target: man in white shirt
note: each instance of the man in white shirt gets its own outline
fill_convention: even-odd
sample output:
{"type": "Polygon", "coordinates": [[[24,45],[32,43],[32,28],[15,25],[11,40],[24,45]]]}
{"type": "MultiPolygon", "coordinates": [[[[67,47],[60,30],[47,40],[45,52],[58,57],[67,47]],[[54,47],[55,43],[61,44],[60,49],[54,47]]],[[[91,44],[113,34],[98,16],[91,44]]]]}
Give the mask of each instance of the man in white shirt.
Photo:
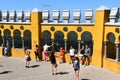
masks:
{"type": "Polygon", "coordinates": [[[75,49],[71,46],[69,51],[70,55],[70,64],[73,63],[73,59],[75,54],[75,49]]]}
{"type": "Polygon", "coordinates": [[[45,63],[47,60],[48,62],[48,48],[50,47],[52,47],[46,44],[43,46],[44,58],[45,63]]]}

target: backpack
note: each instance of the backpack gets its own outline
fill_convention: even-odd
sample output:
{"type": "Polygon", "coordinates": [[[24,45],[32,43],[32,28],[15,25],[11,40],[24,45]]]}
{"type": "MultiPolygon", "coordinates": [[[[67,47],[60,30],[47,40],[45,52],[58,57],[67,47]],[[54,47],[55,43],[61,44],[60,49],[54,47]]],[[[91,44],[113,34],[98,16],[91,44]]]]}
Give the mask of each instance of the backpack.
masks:
{"type": "Polygon", "coordinates": [[[80,67],[78,60],[75,60],[73,64],[74,69],[79,69],[80,67]]]}

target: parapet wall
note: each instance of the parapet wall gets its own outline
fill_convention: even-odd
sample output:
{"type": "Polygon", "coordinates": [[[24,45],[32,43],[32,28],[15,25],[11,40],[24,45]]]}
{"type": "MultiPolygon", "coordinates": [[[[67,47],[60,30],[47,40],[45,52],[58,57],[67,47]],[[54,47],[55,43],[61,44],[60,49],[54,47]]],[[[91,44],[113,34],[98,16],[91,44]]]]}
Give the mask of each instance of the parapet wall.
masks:
{"type": "MultiPolygon", "coordinates": [[[[62,23],[60,22],[65,23],[70,23],[70,18],[74,19],[73,20],[72,24],[73,23],[81,23],[81,12],[82,14],[81,10],[77,9],[76,9],[72,11],[73,15],[72,17],[70,10],[61,10],[63,11],[57,10],[53,10],[52,14],[51,15],[49,10],[45,10],[41,11],[42,13],[42,23],[52,23],[50,22],[57,23],[62,23]],[[60,21],[60,17],[62,17],[62,21],[60,21]],[[54,21],[50,21],[50,18],[54,19],[52,20],[54,21]]],[[[9,11],[6,10],[0,11],[0,22],[30,22],[31,18],[31,13],[34,12],[39,12],[39,10],[35,8],[36,9],[31,10],[33,11],[27,10],[24,11],[20,10],[17,11],[13,10],[9,11]]],[[[119,15],[119,8],[112,8],[110,12],[109,19],[110,23],[118,23],[119,15]]],[[[86,19],[84,19],[86,23],[93,23],[95,22],[91,22],[95,20],[94,14],[95,16],[95,14],[92,9],[86,9],[85,11],[84,18],[86,19]]],[[[97,8],[96,12],[98,10],[97,8]]]]}

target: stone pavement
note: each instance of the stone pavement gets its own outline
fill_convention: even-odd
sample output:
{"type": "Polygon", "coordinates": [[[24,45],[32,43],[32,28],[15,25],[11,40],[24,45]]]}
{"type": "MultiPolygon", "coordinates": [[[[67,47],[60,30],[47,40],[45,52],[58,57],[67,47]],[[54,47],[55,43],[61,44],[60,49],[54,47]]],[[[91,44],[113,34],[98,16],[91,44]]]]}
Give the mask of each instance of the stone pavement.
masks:
{"type": "MultiPolygon", "coordinates": [[[[24,58],[16,57],[7,57],[9,58],[4,57],[0,57],[0,80],[75,80],[75,76],[74,71],[72,65],[73,64],[64,63],[62,64],[58,64],[58,74],[56,75],[52,75],[51,72],[51,66],[50,62],[45,62],[43,61],[37,62],[33,60],[32,60],[30,65],[32,66],[29,68],[25,68],[25,62],[24,58]]],[[[80,75],[80,80],[120,80],[120,74],[115,73],[110,71],[106,69],[93,66],[89,65],[91,66],[85,66],[87,67],[81,66],[80,75]]]]}

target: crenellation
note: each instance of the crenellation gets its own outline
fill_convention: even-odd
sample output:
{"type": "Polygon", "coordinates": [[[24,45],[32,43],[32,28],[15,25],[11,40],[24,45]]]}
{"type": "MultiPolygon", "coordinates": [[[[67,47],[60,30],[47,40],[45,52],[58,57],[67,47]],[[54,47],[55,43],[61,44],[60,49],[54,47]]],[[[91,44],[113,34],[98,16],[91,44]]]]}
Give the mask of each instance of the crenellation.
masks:
{"type": "Polygon", "coordinates": [[[85,10],[85,17],[86,23],[92,23],[93,14],[93,10],[92,9],[89,9],[85,10]]]}
{"type": "Polygon", "coordinates": [[[62,13],[63,23],[69,23],[70,15],[70,11],[68,10],[63,10],[62,13]]]}
{"type": "Polygon", "coordinates": [[[74,10],[73,14],[74,18],[74,23],[80,23],[81,13],[81,11],[79,10],[74,10]]]}
{"type": "Polygon", "coordinates": [[[16,22],[16,11],[12,10],[9,12],[10,16],[10,22],[16,22]]]}
{"type": "Polygon", "coordinates": [[[9,20],[9,12],[7,10],[3,10],[5,11],[2,11],[2,14],[3,22],[8,22],[9,20]]]}
{"type": "Polygon", "coordinates": [[[18,10],[17,13],[18,22],[23,22],[24,20],[24,12],[22,10],[18,10]]]}
{"type": "Polygon", "coordinates": [[[112,10],[111,10],[109,18],[110,18],[110,23],[114,23],[118,22],[119,14],[119,8],[112,8],[112,10]]]}
{"type": "Polygon", "coordinates": [[[2,12],[0,10],[0,23],[2,20],[2,12]]]}
{"type": "Polygon", "coordinates": [[[31,12],[30,10],[26,10],[24,11],[25,17],[25,22],[30,22],[30,21],[31,17],[30,19],[31,14],[30,16],[31,12]]]}
{"type": "MultiPolygon", "coordinates": [[[[85,19],[83,19],[82,20],[85,20],[86,25],[88,22],[89,24],[94,23],[93,20],[93,16],[94,14],[92,9],[87,9],[85,10],[85,14],[80,14],[82,13],[80,9],[75,9],[72,11],[73,15],[71,15],[71,14],[70,10],[61,10],[63,11],[57,10],[53,10],[52,14],[51,15],[49,10],[46,10],[40,11],[36,8],[35,7],[32,11],[28,10],[23,11],[23,10],[14,11],[16,10],[7,11],[7,10],[0,11],[0,22],[6,22],[4,23],[10,22],[8,23],[13,22],[11,23],[16,22],[30,22],[31,20],[31,13],[43,12],[42,13],[42,21],[43,25],[45,23],[66,23],[64,24],[68,23],[66,24],[73,23],[82,23],[82,22],[81,19],[82,16],[80,15],[85,15],[85,19]],[[52,19],[54,20],[49,20],[52,19]],[[73,18],[71,17],[74,16],[73,17],[73,18]],[[73,19],[69,19],[71,18],[73,19]]],[[[112,8],[109,15],[109,22],[106,23],[110,23],[113,24],[116,23],[120,23],[118,22],[119,16],[119,8],[112,8]]],[[[107,10],[109,9],[104,6],[102,6],[100,7],[95,11],[107,10]]]]}
{"type": "Polygon", "coordinates": [[[43,12],[42,10],[42,15],[43,23],[48,23],[49,22],[50,14],[48,10],[44,10],[43,12]]]}
{"type": "Polygon", "coordinates": [[[60,11],[58,10],[54,10],[53,13],[53,19],[54,23],[59,23],[60,15],[60,11]]]}

